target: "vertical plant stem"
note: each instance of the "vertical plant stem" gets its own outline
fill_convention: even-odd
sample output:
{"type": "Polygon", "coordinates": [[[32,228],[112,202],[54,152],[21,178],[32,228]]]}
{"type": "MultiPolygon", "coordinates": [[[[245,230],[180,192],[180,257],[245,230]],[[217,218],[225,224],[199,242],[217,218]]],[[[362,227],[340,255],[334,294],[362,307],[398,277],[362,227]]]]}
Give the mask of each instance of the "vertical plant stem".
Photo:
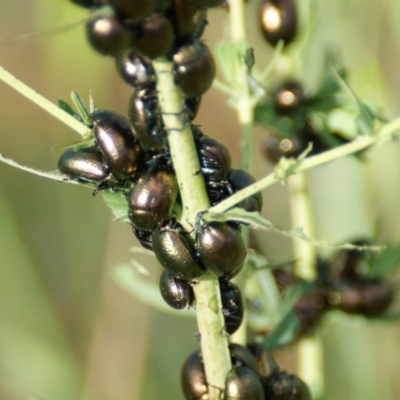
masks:
{"type": "MultiPolygon", "coordinates": [[[[238,68],[236,75],[239,82],[235,82],[241,89],[240,100],[237,107],[237,115],[241,129],[240,148],[240,168],[251,173],[253,172],[253,124],[254,106],[252,102],[250,90],[247,78],[247,68],[243,61],[245,53],[249,47],[247,37],[245,15],[245,2],[242,0],[230,0],[230,40],[237,50],[238,61],[236,64],[238,68]]],[[[247,338],[247,330],[246,315],[245,313],[240,328],[232,335],[231,340],[236,343],[246,344],[247,338]]],[[[247,226],[242,229],[242,237],[247,248],[248,247],[250,230],[247,226]]],[[[243,288],[244,284],[240,276],[235,280],[239,287],[243,288]]],[[[246,270],[246,261],[244,267],[246,270]]]]}
{"type": "MultiPolygon", "coordinates": [[[[297,348],[297,352],[298,372],[300,377],[309,385],[313,399],[318,399],[322,396],[324,388],[323,361],[323,348],[321,339],[316,333],[313,336],[304,338],[299,341],[297,348]]],[[[305,234],[312,238],[314,237],[314,226],[312,209],[308,190],[307,177],[303,171],[290,177],[288,181],[291,215],[292,223],[293,227],[300,227],[304,229],[305,234]]],[[[314,281],[317,275],[316,267],[316,254],[315,247],[311,244],[307,242],[295,239],[294,244],[295,271],[298,276],[309,282],[314,281]]]]}
{"type": "Polygon", "coordinates": [[[252,173],[253,169],[253,124],[254,106],[252,102],[250,89],[248,84],[247,75],[247,68],[242,60],[246,52],[249,48],[247,37],[245,15],[245,2],[242,0],[230,0],[230,40],[237,50],[237,56],[239,59],[237,64],[238,68],[236,75],[239,82],[235,82],[241,89],[240,100],[237,107],[238,118],[241,128],[241,134],[240,149],[241,151],[240,168],[252,173]]]}
{"type": "MultiPolygon", "coordinates": [[[[186,113],[182,111],[184,100],[181,91],[174,83],[173,64],[165,60],[159,59],[153,62],[157,78],[157,87],[160,106],[163,114],[163,120],[167,130],[169,147],[181,194],[183,205],[183,213],[182,220],[188,230],[192,230],[195,225],[197,213],[209,209],[209,203],[202,174],[198,173],[200,166],[189,120],[186,113]]],[[[218,279],[206,273],[194,287],[196,302],[196,313],[203,359],[209,390],[209,400],[218,400],[225,384],[225,378],[231,367],[227,338],[224,333],[224,323],[218,279]]]]}
{"type": "MultiPolygon", "coordinates": [[[[291,219],[293,228],[297,227],[301,227],[306,235],[312,238],[315,237],[312,208],[308,191],[307,178],[303,171],[292,176],[288,179],[289,199],[290,203],[291,219]]],[[[313,281],[316,277],[316,271],[315,267],[316,253],[315,247],[311,244],[302,240],[294,240],[293,247],[296,262],[295,267],[295,271],[297,275],[307,281],[313,281]]]]}

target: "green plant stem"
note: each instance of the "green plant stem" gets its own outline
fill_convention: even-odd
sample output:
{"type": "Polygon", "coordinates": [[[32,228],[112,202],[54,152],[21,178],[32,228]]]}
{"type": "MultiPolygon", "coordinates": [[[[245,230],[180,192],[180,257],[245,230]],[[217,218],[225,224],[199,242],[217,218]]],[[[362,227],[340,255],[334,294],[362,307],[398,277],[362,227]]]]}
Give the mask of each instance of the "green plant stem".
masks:
{"type": "MultiPolygon", "coordinates": [[[[163,116],[163,120],[167,130],[169,147],[179,186],[183,204],[183,211],[182,222],[186,224],[186,228],[192,230],[195,226],[198,213],[208,209],[209,203],[202,174],[199,174],[200,166],[189,120],[183,110],[183,98],[181,90],[174,84],[173,64],[163,59],[157,59],[153,64],[156,72],[159,101],[163,116]]],[[[203,359],[209,390],[209,400],[218,400],[224,387],[226,376],[231,367],[227,338],[224,334],[224,323],[218,279],[206,273],[193,288],[195,293],[196,301],[196,311],[203,359]]]]}
{"type": "MultiPolygon", "coordinates": [[[[316,335],[300,339],[297,347],[297,359],[299,376],[309,385],[313,399],[318,399],[323,394],[324,386],[323,357],[323,346],[320,338],[316,335]]],[[[305,234],[312,239],[315,235],[312,207],[309,195],[307,177],[304,171],[288,178],[289,199],[292,225],[294,227],[302,227],[305,234]]],[[[295,269],[296,275],[309,282],[313,281],[317,278],[316,261],[316,253],[315,246],[305,241],[299,240],[294,240],[293,245],[293,250],[295,262],[295,269]]]]}
{"type": "Polygon", "coordinates": [[[88,128],[83,124],[73,117],[65,112],[56,105],[45,98],[36,92],[28,86],[19,80],[7,71],[4,68],[0,67],[0,80],[7,84],[17,91],[25,97],[65,124],[75,131],[83,137],[88,133],[88,128]]]}
{"type": "Polygon", "coordinates": [[[241,140],[240,145],[241,155],[240,168],[252,173],[253,169],[253,123],[254,107],[248,82],[248,75],[247,68],[243,61],[243,57],[249,48],[246,31],[245,10],[245,2],[242,0],[230,0],[230,38],[231,42],[238,51],[237,56],[239,59],[237,63],[238,69],[236,76],[239,81],[235,83],[241,88],[240,99],[237,105],[237,110],[238,118],[241,128],[241,140]]]}
{"type": "MultiPolygon", "coordinates": [[[[240,95],[236,110],[241,129],[240,148],[240,168],[251,173],[253,172],[253,129],[254,103],[251,97],[251,93],[248,81],[248,73],[247,68],[243,60],[244,55],[249,47],[247,38],[245,14],[245,2],[242,0],[230,0],[230,39],[231,43],[237,51],[236,56],[239,60],[234,64],[237,68],[236,75],[237,79],[236,83],[240,89],[240,95]]],[[[245,345],[247,340],[247,321],[246,314],[243,319],[240,328],[230,337],[233,342],[245,345]]],[[[249,241],[249,237],[250,231],[248,227],[244,227],[242,231],[243,240],[247,248],[249,241]]],[[[242,289],[244,288],[243,273],[234,280],[242,289]]],[[[243,269],[246,270],[247,266],[247,260],[243,269]]]]}
{"type": "MultiPolygon", "coordinates": [[[[288,180],[289,199],[292,225],[292,228],[301,227],[306,235],[311,238],[315,238],[313,215],[309,194],[306,173],[302,172],[292,176],[288,180]]],[[[315,266],[316,254],[315,246],[302,240],[296,239],[293,242],[293,250],[295,262],[295,269],[296,275],[310,282],[316,279],[316,270],[315,266]]]]}

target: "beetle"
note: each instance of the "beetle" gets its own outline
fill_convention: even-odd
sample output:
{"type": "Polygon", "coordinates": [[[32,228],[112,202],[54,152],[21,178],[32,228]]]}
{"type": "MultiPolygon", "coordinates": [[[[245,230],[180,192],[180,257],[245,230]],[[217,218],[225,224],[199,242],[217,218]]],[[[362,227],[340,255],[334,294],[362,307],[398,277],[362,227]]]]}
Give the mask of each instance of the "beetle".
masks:
{"type": "Polygon", "coordinates": [[[171,219],[164,224],[161,228],[153,230],[152,238],[153,250],[158,260],[165,269],[172,275],[177,278],[187,280],[193,280],[204,274],[205,270],[198,257],[195,251],[193,242],[188,233],[184,230],[182,226],[173,219],[171,219]]]}
{"type": "Polygon", "coordinates": [[[151,62],[148,58],[136,51],[132,50],[128,52],[120,53],[115,59],[116,67],[119,74],[124,81],[134,87],[145,88],[154,85],[156,79],[154,70],[152,66],[151,62]]]}
{"type": "MultiPolygon", "coordinates": [[[[256,182],[255,178],[251,174],[244,170],[236,169],[231,169],[228,178],[228,183],[227,188],[230,195],[234,194],[234,193],[247,187],[256,182]]],[[[259,192],[243,200],[235,206],[241,208],[242,208],[250,212],[261,212],[263,204],[263,200],[261,192],[259,192]]]]}
{"type": "MultiPolygon", "coordinates": [[[[331,269],[333,273],[338,280],[347,280],[355,278],[356,279],[362,271],[366,269],[366,264],[368,261],[370,255],[368,251],[364,250],[361,251],[353,249],[341,249],[334,258],[331,265],[331,269]]],[[[370,245],[371,241],[364,238],[359,238],[361,239],[353,240],[351,243],[358,246],[363,246],[370,245]]]]}
{"type": "Polygon", "coordinates": [[[349,314],[359,314],[368,317],[372,317],[380,314],[386,310],[392,302],[393,296],[393,289],[387,283],[377,280],[370,280],[358,278],[354,278],[352,279],[344,280],[337,283],[333,289],[328,295],[328,299],[331,305],[349,314]]]}
{"type": "MultiPolygon", "coordinates": [[[[198,350],[192,353],[186,360],[181,371],[181,384],[185,398],[189,400],[209,400],[208,388],[201,352],[198,350]]],[[[254,361],[254,357],[246,351],[246,349],[239,345],[230,343],[229,348],[232,364],[237,367],[246,369],[245,374],[247,376],[251,375],[251,382],[256,376],[259,381],[259,379],[254,361]]],[[[233,386],[232,388],[233,383],[229,383],[230,389],[228,393],[232,394],[233,386]]],[[[256,392],[262,391],[262,387],[258,385],[257,386],[256,392]]],[[[249,391],[245,390],[246,393],[251,393],[252,388],[248,387],[249,391]]],[[[247,396],[246,398],[239,397],[238,399],[243,399],[247,400],[247,396]]],[[[265,400],[262,396],[259,400],[265,400]]],[[[254,399],[259,399],[258,397],[254,397],[254,399]]],[[[253,399],[251,396],[249,400],[253,399]]]]}
{"type": "Polygon", "coordinates": [[[151,237],[152,233],[151,231],[147,231],[138,229],[133,226],[132,225],[132,230],[135,236],[138,240],[141,245],[145,248],[152,251],[153,249],[151,237]]]}
{"type": "Polygon", "coordinates": [[[243,366],[231,368],[226,378],[223,400],[264,400],[264,390],[259,376],[250,369],[243,366]]]}
{"type": "Polygon", "coordinates": [[[207,10],[194,5],[190,4],[184,0],[175,0],[173,19],[173,24],[177,35],[178,43],[184,44],[186,42],[195,39],[199,39],[203,34],[207,21],[207,10]]]}
{"type": "Polygon", "coordinates": [[[161,159],[152,158],[144,163],[133,179],[133,185],[128,195],[129,211],[129,218],[135,228],[147,231],[152,231],[159,226],[168,218],[172,210],[178,195],[178,184],[173,170],[161,159]]]}
{"type": "Polygon", "coordinates": [[[161,274],[159,284],[160,292],[165,302],[171,307],[177,309],[183,309],[187,306],[193,304],[194,299],[194,295],[193,290],[190,284],[185,280],[179,279],[172,275],[167,270],[163,270],[161,274]]]}
{"type": "Polygon", "coordinates": [[[110,171],[109,167],[105,164],[102,154],[96,146],[82,148],[75,150],[72,148],[67,149],[60,157],[58,163],[58,168],[63,174],[67,175],[72,179],[85,182],[103,182],[109,175],[110,171]]]}
{"type": "Polygon", "coordinates": [[[261,378],[264,389],[266,399],[271,400],[311,400],[311,395],[308,387],[301,379],[294,375],[283,371],[275,370],[270,375],[261,378]]]}
{"type": "Polygon", "coordinates": [[[231,167],[231,158],[228,149],[222,143],[215,139],[205,135],[203,135],[196,140],[196,147],[202,172],[210,199],[213,201],[222,195],[226,184],[231,167]]]}
{"type": "Polygon", "coordinates": [[[106,110],[95,110],[89,117],[92,124],[95,138],[100,150],[103,154],[104,158],[112,173],[116,178],[122,180],[127,178],[136,172],[141,155],[141,150],[138,142],[134,136],[131,128],[127,119],[121,115],[112,111],[106,110]]]}
{"type": "Polygon", "coordinates": [[[123,23],[121,23],[115,15],[110,15],[108,16],[97,16],[88,21],[86,25],[86,36],[92,48],[102,55],[109,55],[114,56],[120,52],[130,47],[135,34],[126,28],[123,23]]]}
{"type": "Polygon", "coordinates": [[[171,54],[175,43],[175,36],[172,23],[169,18],[161,14],[152,14],[152,15],[144,19],[140,24],[135,27],[135,31],[136,35],[133,43],[135,48],[141,53],[151,59],[164,56],[167,56],[171,54]]]}
{"type": "Polygon", "coordinates": [[[150,86],[143,89],[139,88],[135,89],[131,97],[130,98],[128,108],[129,118],[133,126],[135,136],[139,141],[145,151],[158,152],[165,151],[167,147],[167,140],[161,113],[158,103],[157,95],[154,86],[150,86]]]}
{"type": "Polygon", "coordinates": [[[136,23],[140,21],[149,15],[155,10],[156,4],[156,0],[108,0],[110,5],[121,19],[126,20],[131,23],[136,23]]]}
{"type": "Polygon", "coordinates": [[[222,277],[226,280],[230,279],[238,273],[243,265],[246,255],[246,248],[239,230],[227,223],[214,221],[204,224],[196,233],[196,238],[195,245],[199,258],[209,271],[216,276],[222,277]]]}
{"type": "Polygon", "coordinates": [[[174,53],[173,58],[175,75],[175,79],[178,85],[180,86],[185,97],[191,97],[200,96],[209,89],[216,74],[216,67],[214,58],[208,47],[203,43],[197,40],[196,40],[181,47],[174,53]]]}
{"type": "Polygon", "coordinates": [[[278,113],[287,113],[297,108],[304,100],[303,89],[299,82],[293,81],[287,81],[280,85],[275,91],[273,95],[274,104],[275,108],[278,113]]]}
{"type": "Polygon", "coordinates": [[[263,0],[261,7],[261,30],[267,42],[273,46],[276,46],[279,40],[283,40],[285,45],[289,44],[295,39],[297,28],[297,20],[296,11],[293,0],[263,0]]]}
{"type": "Polygon", "coordinates": [[[248,368],[258,375],[259,371],[256,358],[248,348],[237,343],[229,343],[229,350],[231,358],[232,364],[234,366],[244,366],[248,368]]]}
{"type": "Polygon", "coordinates": [[[205,375],[204,367],[200,351],[195,351],[187,358],[182,368],[181,373],[181,384],[184,395],[186,399],[195,400],[209,400],[208,387],[205,375]]]}
{"type": "Polygon", "coordinates": [[[222,307],[222,312],[224,317],[225,325],[226,332],[231,335],[239,328],[242,322],[244,314],[244,306],[242,296],[239,287],[232,282],[228,282],[221,280],[220,283],[220,287],[222,307]]]}

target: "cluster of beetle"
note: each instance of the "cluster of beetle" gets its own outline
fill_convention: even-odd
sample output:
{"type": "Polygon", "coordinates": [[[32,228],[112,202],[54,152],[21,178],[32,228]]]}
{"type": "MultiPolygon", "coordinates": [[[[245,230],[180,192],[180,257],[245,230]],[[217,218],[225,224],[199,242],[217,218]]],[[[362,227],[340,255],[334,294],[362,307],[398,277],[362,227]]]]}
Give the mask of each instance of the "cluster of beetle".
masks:
{"type": "MultiPolygon", "coordinates": [[[[368,265],[369,253],[365,251],[343,249],[336,254],[332,260],[323,261],[318,258],[317,265],[318,276],[311,286],[311,290],[302,295],[293,308],[294,312],[299,324],[293,339],[296,339],[303,335],[309,334],[317,324],[321,317],[329,310],[339,310],[348,314],[364,316],[369,318],[378,317],[388,309],[393,299],[393,288],[385,281],[375,277],[368,276],[368,265]]],[[[293,269],[291,265],[290,269],[280,268],[273,269],[273,274],[281,293],[300,281],[293,274],[293,269]]],[[[359,246],[370,244],[365,240],[357,240],[352,243],[359,246]]],[[[262,337],[269,332],[256,332],[262,337]]]]}
{"type": "MultiPolygon", "coordinates": [[[[129,102],[129,119],[109,110],[95,110],[89,116],[89,127],[93,130],[92,144],[87,146],[88,141],[69,149],[60,157],[58,165],[60,171],[72,179],[97,185],[97,190],[108,189],[126,196],[129,220],[134,233],[144,247],[153,251],[163,268],[160,280],[160,291],[167,304],[176,309],[194,305],[193,285],[207,270],[219,278],[226,334],[233,334],[239,327],[243,318],[243,301],[238,287],[229,280],[240,271],[246,256],[246,250],[238,224],[213,222],[197,227],[194,239],[177,221],[181,204],[179,189],[168,148],[167,134],[159,107],[151,59],[162,55],[174,61],[176,84],[180,86],[185,97],[183,110],[191,122],[196,115],[202,95],[210,86],[215,74],[215,64],[212,54],[199,39],[206,23],[206,7],[224,5],[222,0],[176,0],[172,1],[128,0],[110,0],[106,3],[113,9],[112,15],[94,17],[87,23],[87,36],[94,49],[103,54],[115,57],[117,70],[123,79],[135,89],[129,102]]],[[[255,369],[256,358],[247,350],[246,362],[232,350],[241,346],[231,345],[233,368],[226,379],[225,400],[307,399],[305,385],[293,377],[278,371],[267,376],[255,369]],[[288,393],[297,393],[295,397],[288,393]]],[[[256,181],[248,172],[231,168],[231,159],[227,148],[220,142],[203,134],[197,125],[191,126],[211,206],[256,181]]],[[[203,365],[199,356],[197,367],[192,369],[190,358],[185,364],[182,374],[182,386],[187,399],[207,399],[208,395],[203,365]],[[203,387],[201,394],[198,390],[200,380],[203,387]]],[[[257,194],[237,205],[249,211],[262,211],[262,196],[257,194]]],[[[107,1],[97,0],[73,0],[74,3],[89,8],[101,7],[107,1]]]]}
{"type": "MultiPolygon", "coordinates": [[[[279,370],[270,354],[260,344],[251,344],[246,347],[232,343],[228,345],[233,368],[228,374],[224,391],[223,399],[264,400],[310,400],[311,396],[307,386],[296,376],[283,371],[279,370]]],[[[184,364],[181,374],[182,387],[186,399],[195,400],[208,400],[208,389],[206,380],[200,351],[196,351],[187,358],[184,364]]]]}
{"type": "Polygon", "coordinates": [[[286,81],[279,86],[274,92],[271,99],[266,100],[272,103],[271,107],[274,113],[275,125],[277,127],[282,126],[281,132],[273,132],[267,135],[262,143],[261,149],[263,156],[273,162],[278,162],[281,157],[296,158],[307,149],[311,142],[313,148],[309,154],[316,154],[329,148],[315,132],[307,114],[302,108],[304,100],[303,89],[300,83],[293,81],[286,81]]]}
{"type": "MultiPolygon", "coordinates": [[[[176,83],[182,90],[184,97],[183,110],[190,124],[198,112],[202,95],[210,86],[215,75],[215,63],[209,48],[199,40],[207,23],[207,8],[227,5],[224,0],[71,0],[76,4],[88,8],[99,8],[107,4],[113,12],[91,18],[86,27],[87,38],[96,52],[114,57],[118,73],[133,89],[128,108],[129,119],[109,110],[96,110],[89,115],[90,127],[93,131],[92,145],[69,148],[59,159],[59,170],[72,179],[97,184],[97,190],[108,189],[119,192],[126,197],[129,220],[135,235],[144,247],[153,251],[163,268],[160,279],[160,292],[167,304],[178,310],[196,304],[192,286],[207,270],[219,278],[226,334],[234,334],[243,320],[244,306],[239,288],[230,281],[240,270],[247,255],[238,224],[214,222],[196,226],[195,238],[181,226],[177,219],[181,205],[179,189],[168,148],[167,136],[157,98],[156,79],[151,60],[158,57],[167,57],[173,62],[176,83]]],[[[392,290],[385,282],[362,278],[359,271],[365,253],[343,250],[333,261],[334,276],[322,273],[315,284],[318,289],[302,296],[293,308],[300,322],[299,334],[307,334],[327,309],[334,307],[349,313],[373,316],[383,312],[391,302],[392,290]]],[[[227,377],[223,396],[224,400],[308,400],[311,394],[305,384],[295,376],[278,370],[265,350],[259,345],[242,346],[230,343],[229,348],[233,368],[227,377]]],[[[294,127],[302,127],[289,136],[269,135],[264,143],[264,154],[275,162],[282,157],[296,157],[304,151],[310,142],[314,144],[313,153],[326,149],[314,132],[301,107],[304,97],[301,85],[294,81],[287,81],[277,88],[272,97],[272,108],[278,118],[289,120],[294,127]]],[[[212,206],[256,181],[248,172],[231,168],[231,160],[227,148],[216,140],[203,134],[198,126],[191,124],[193,135],[210,202],[212,206]]],[[[297,27],[296,15],[293,0],[264,0],[262,4],[261,25],[265,38],[274,47],[282,38],[286,46],[294,39],[297,27]]],[[[208,400],[208,389],[200,350],[196,351],[185,361],[181,376],[183,392],[187,399],[208,400]]],[[[262,197],[258,193],[237,205],[248,211],[262,211],[262,197]]],[[[274,273],[278,285],[282,290],[295,283],[294,276],[277,268],[274,273]]]]}
{"type": "MultiPolygon", "coordinates": [[[[272,128],[261,144],[261,151],[264,158],[275,163],[279,161],[281,157],[296,158],[307,149],[311,142],[313,148],[308,155],[317,154],[343,142],[339,136],[331,137],[317,134],[309,116],[308,108],[312,108],[314,98],[305,98],[302,85],[298,82],[290,79],[283,82],[270,94],[263,99],[257,107],[268,110],[268,119],[272,128]]],[[[294,0],[263,0],[261,4],[261,11],[260,16],[262,33],[269,44],[275,47],[279,41],[283,41],[284,46],[288,46],[295,40],[297,31],[297,15],[294,0]]]]}

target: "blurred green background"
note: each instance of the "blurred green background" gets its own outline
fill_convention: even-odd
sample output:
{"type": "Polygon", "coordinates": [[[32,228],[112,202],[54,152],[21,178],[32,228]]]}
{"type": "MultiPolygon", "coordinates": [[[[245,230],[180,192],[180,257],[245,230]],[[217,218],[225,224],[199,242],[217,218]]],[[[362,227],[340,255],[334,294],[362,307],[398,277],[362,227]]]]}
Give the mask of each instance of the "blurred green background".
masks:
{"type": "MultiPolygon", "coordinates": [[[[183,399],[179,383],[180,367],[189,353],[198,347],[195,337],[195,321],[161,314],[142,304],[117,286],[109,276],[113,265],[129,262],[129,248],[137,244],[128,226],[115,222],[99,196],[94,198],[88,189],[46,180],[0,164],[0,400],[34,399],[53,400],[90,400],[183,399]]],[[[310,88],[317,86],[322,67],[322,56],[326,48],[335,50],[348,70],[350,84],[364,100],[382,107],[388,117],[399,116],[400,100],[400,3],[395,0],[322,0],[312,2],[318,20],[305,53],[303,79],[310,88]]],[[[332,241],[344,241],[360,235],[370,236],[379,224],[380,240],[391,243],[400,243],[400,216],[399,209],[400,177],[399,144],[395,143],[373,150],[364,164],[348,158],[310,172],[312,198],[314,202],[317,236],[332,241]]],[[[52,101],[60,97],[68,100],[71,89],[86,97],[91,89],[99,108],[109,108],[125,114],[130,90],[116,75],[113,60],[96,55],[86,43],[83,23],[74,29],[9,46],[0,43],[0,65],[52,101]]],[[[400,382],[397,377],[400,354],[400,330],[397,325],[373,322],[366,324],[324,325],[322,332],[325,348],[326,400],[390,400],[400,398],[400,382]]],[[[47,170],[54,169],[62,147],[79,139],[70,130],[0,82],[0,152],[24,164],[47,170]]],[[[64,0],[0,0],[0,37],[5,39],[19,34],[67,24],[85,17],[86,12],[64,0]]],[[[205,133],[221,140],[229,147],[236,168],[239,160],[238,148],[239,130],[234,112],[228,108],[225,97],[213,89],[204,96],[202,108],[196,122],[202,126],[205,133]]],[[[264,214],[279,226],[290,227],[286,188],[277,184],[264,193],[264,214]]],[[[272,51],[263,41],[258,29],[259,0],[249,0],[247,8],[251,43],[255,50],[257,64],[260,68],[268,62],[272,51]]],[[[271,260],[291,259],[291,241],[272,234],[257,234],[258,242],[271,260]]],[[[227,35],[226,11],[211,10],[205,38],[210,46],[227,35]]],[[[272,167],[259,156],[258,143],[265,133],[257,127],[255,137],[256,176],[260,177],[269,172],[272,167]]],[[[295,371],[294,346],[279,353],[280,364],[291,372],[295,371]]],[[[146,265],[157,264],[149,257],[146,265]]],[[[400,310],[400,303],[395,303],[392,308],[400,310]]]]}

